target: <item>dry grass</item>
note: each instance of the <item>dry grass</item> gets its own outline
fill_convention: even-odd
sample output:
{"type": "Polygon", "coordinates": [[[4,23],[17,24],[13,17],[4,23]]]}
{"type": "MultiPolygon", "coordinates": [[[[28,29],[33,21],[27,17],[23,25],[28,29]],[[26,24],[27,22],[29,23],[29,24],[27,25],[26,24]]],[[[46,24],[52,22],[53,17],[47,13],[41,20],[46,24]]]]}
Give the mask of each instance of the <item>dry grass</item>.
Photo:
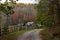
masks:
{"type": "Polygon", "coordinates": [[[40,34],[41,35],[43,40],[59,40],[59,38],[53,36],[51,32],[46,29],[45,29],[41,31],[40,34]]]}

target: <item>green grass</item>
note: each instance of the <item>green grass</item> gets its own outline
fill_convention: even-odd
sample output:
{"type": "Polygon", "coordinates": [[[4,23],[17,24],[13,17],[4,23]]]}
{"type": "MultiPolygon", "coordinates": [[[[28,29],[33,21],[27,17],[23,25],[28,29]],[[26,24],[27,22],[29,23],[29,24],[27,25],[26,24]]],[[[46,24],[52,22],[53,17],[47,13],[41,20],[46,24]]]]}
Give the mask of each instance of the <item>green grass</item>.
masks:
{"type": "Polygon", "coordinates": [[[31,31],[29,30],[23,30],[19,31],[11,33],[1,36],[0,35],[0,40],[15,40],[20,34],[21,36],[24,32],[31,31]]]}

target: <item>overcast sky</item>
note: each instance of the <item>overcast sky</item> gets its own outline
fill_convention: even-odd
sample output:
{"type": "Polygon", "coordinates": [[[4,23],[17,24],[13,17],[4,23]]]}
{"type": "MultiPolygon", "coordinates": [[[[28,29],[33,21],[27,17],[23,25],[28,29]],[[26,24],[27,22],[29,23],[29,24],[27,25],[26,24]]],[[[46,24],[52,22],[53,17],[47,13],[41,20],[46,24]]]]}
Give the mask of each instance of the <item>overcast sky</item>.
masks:
{"type": "MultiPolygon", "coordinates": [[[[35,4],[33,3],[38,3],[38,0],[20,0],[16,2],[19,3],[26,3],[24,4],[29,3],[35,4]]],[[[4,3],[6,0],[4,0],[0,1],[0,2],[4,3]]]]}

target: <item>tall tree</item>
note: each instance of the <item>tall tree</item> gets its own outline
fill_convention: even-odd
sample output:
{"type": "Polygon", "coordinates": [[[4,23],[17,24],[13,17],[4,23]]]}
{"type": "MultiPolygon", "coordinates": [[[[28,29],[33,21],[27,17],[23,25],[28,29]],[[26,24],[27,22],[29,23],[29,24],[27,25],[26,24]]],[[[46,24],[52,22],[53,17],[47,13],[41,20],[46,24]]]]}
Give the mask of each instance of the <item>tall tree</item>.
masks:
{"type": "Polygon", "coordinates": [[[48,28],[49,26],[50,30],[51,31],[53,31],[50,33],[54,34],[56,34],[60,33],[59,29],[60,29],[59,25],[60,27],[60,20],[59,22],[60,18],[60,1],[58,0],[41,0],[38,5],[37,7],[38,9],[37,17],[39,17],[37,19],[40,24],[41,22],[41,24],[46,26],[48,28]]]}
{"type": "Polygon", "coordinates": [[[40,24],[41,22],[41,24],[49,27],[52,26],[52,16],[49,15],[49,9],[50,11],[49,6],[49,2],[46,0],[40,0],[40,1],[37,7],[38,8],[37,11],[38,11],[37,16],[38,18],[37,19],[40,24]]]}
{"type": "Polygon", "coordinates": [[[7,0],[6,1],[6,3],[5,4],[1,4],[0,7],[2,9],[0,9],[5,15],[6,13],[7,19],[6,27],[4,27],[4,32],[7,33],[8,29],[8,18],[10,14],[13,14],[14,10],[13,12],[13,7],[12,6],[8,6],[7,1],[7,0]]]}

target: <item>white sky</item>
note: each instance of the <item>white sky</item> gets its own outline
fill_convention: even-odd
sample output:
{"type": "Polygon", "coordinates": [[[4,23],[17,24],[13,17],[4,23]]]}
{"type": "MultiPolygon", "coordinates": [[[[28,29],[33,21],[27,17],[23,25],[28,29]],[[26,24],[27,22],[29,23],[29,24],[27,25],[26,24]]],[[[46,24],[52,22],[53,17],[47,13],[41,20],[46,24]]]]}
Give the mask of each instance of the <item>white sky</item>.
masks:
{"type": "MultiPolygon", "coordinates": [[[[38,3],[38,0],[20,0],[16,2],[19,3],[26,3],[24,4],[29,3],[35,4],[33,3],[38,3]]],[[[6,2],[4,1],[6,0],[1,0],[3,1],[0,1],[2,3],[6,2]]]]}

